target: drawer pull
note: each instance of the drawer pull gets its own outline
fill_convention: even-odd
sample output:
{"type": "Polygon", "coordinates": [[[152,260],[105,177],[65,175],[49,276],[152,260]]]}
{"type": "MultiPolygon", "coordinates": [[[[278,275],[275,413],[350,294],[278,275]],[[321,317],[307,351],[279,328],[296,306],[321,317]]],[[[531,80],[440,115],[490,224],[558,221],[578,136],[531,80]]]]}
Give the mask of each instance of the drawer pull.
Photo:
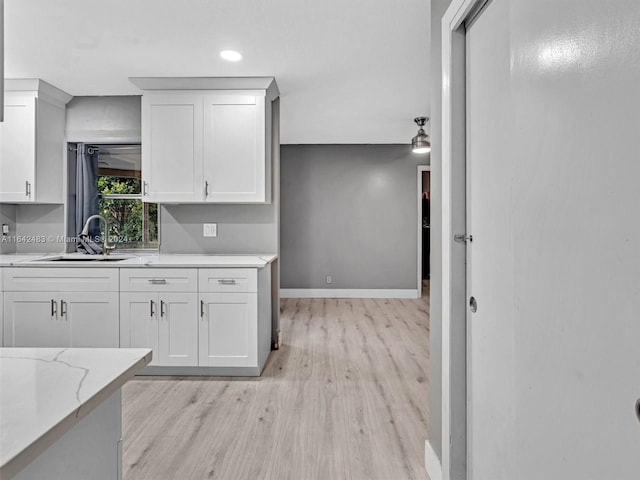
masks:
{"type": "Polygon", "coordinates": [[[166,285],[167,282],[166,279],[149,279],[148,282],[152,285],[166,285]]]}
{"type": "Polygon", "coordinates": [[[222,285],[236,285],[237,283],[235,279],[218,279],[218,283],[222,285]]]}
{"type": "Polygon", "coordinates": [[[66,307],[66,303],[64,300],[60,300],[60,308],[61,316],[65,316],[67,312],[66,307]]]}
{"type": "Polygon", "coordinates": [[[155,304],[154,300],[150,300],[150,317],[153,317],[155,314],[155,310],[154,306],[155,304]]]}
{"type": "Polygon", "coordinates": [[[164,317],[165,315],[165,302],[162,300],[161,299],[160,306],[160,311],[161,317],[164,317]]]}
{"type": "Polygon", "coordinates": [[[201,318],[204,318],[204,306],[205,308],[204,302],[202,299],[200,302],[200,314],[201,318]]]}
{"type": "Polygon", "coordinates": [[[51,299],[51,315],[52,317],[56,315],[57,315],[57,302],[53,299],[51,299]]]}

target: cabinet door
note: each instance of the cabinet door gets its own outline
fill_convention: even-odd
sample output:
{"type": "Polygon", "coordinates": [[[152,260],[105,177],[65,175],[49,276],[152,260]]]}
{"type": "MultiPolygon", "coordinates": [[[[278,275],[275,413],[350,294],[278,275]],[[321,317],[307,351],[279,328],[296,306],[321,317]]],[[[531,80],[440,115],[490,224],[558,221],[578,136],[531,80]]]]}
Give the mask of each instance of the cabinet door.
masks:
{"type": "Polygon", "coordinates": [[[166,293],[162,292],[159,296],[160,305],[158,311],[159,335],[158,364],[168,366],[198,366],[198,332],[197,293],[166,293]]]}
{"type": "Polygon", "coordinates": [[[60,299],[47,292],[4,292],[4,313],[3,317],[4,347],[69,347],[69,335],[68,324],[59,316],[60,299]]]}
{"type": "Polygon", "coordinates": [[[202,164],[202,96],[198,95],[156,94],[143,95],[142,104],[142,150],[143,200],[151,202],[190,202],[203,200],[202,164]]]}
{"type": "Polygon", "coordinates": [[[158,326],[158,301],[156,293],[124,292],[120,294],[120,347],[125,348],[151,348],[153,352],[151,365],[157,365],[159,357],[158,349],[159,347],[158,337],[159,333],[158,326]]]}
{"type": "Polygon", "coordinates": [[[205,198],[206,202],[231,203],[266,203],[265,110],[265,98],[260,96],[220,95],[206,95],[204,102],[204,162],[205,198]]]}
{"type": "Polygon", "coordinates": [[[119,329],[119,305],[118,292],[94,292],[90,293],[80,292],[66,292],[63,297],[60,314],[62,320],[68,323],[70,342],[70,347],[105,347],[116,348],[120,346],[119,329]]]}
{"type": "Polygon", "coordinates": [[[5,98],[5,115],[4,122],[0,122],[0,202],[26,202],[33,201],[35,197],[35,187],[34,183],[35,173],[36,147],[36,98],[32,96],[23,96],[7,94],[5,98]]]}
{"type": "Polygon", "coordinates": [[[201,318],[199,324],[199,365],[228,367],[239,366],[257,366],[257,293],[202,293],[200,297],[201,318]]]}

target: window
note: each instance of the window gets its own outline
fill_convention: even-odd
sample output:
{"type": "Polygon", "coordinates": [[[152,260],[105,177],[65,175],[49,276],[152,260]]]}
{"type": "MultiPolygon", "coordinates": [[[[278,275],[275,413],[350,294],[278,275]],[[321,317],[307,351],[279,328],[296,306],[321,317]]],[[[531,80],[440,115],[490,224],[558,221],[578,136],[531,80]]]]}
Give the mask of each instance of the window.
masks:
{"type": "Polygon", "coordinates": [[[158,248],[158,208],[157,204],[142,202],[141,175],[141,154],[140,145],[96,145],[99,151],[98,168],[98,213],[106,218],[109,226],[108,238],[110,243],[115,244],[118,249],[158,248]]]}

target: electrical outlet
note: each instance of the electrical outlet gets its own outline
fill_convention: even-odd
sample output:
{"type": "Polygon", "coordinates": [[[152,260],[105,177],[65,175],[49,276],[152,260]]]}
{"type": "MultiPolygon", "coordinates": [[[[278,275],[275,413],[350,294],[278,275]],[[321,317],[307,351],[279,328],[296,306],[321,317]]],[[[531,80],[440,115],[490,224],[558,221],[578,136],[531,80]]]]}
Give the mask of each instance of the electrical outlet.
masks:
{"type": "Polygon", "coordinates": [[[203,236],[206,237],[217,237],[217,224],[215,223],[206,223],[204,224],[203,225],[203,236]]]}
{"type": "Polygon", "coordinates": [[[331,275],[327,275],[326,278],[326,284],[332,284],[332,277],[331,275]]]}

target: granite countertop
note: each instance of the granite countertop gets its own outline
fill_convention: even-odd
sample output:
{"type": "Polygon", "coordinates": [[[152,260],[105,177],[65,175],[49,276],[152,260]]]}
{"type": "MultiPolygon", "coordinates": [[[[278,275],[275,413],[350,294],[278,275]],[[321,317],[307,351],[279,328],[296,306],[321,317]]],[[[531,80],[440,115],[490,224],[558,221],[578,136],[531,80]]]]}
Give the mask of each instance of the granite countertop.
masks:
{"type": "Polygon", "coordinates": [[[27,465],[102,402],[151,361],[151,349],[89,348],[0,348],[0,440],[0,478],[10,478],[27,465]]]}
{"type": "Polygon", "coordinates": [[[41,267],[45,266],[58,267],[128,267],[212,267],[235,268],[261,268],[274,261],[278,256],[271,254],[241,255],[172,254],[124,253],[115,252],[108,256],[96,255],[75,254],[5,255],[0,255],[0,266],[19,266],[23,267],[36,266],[41,267]],[[89,258],[104,259],[108,261],[100,261],[74,260],[74,258],[84,259],[89,258]]]}

